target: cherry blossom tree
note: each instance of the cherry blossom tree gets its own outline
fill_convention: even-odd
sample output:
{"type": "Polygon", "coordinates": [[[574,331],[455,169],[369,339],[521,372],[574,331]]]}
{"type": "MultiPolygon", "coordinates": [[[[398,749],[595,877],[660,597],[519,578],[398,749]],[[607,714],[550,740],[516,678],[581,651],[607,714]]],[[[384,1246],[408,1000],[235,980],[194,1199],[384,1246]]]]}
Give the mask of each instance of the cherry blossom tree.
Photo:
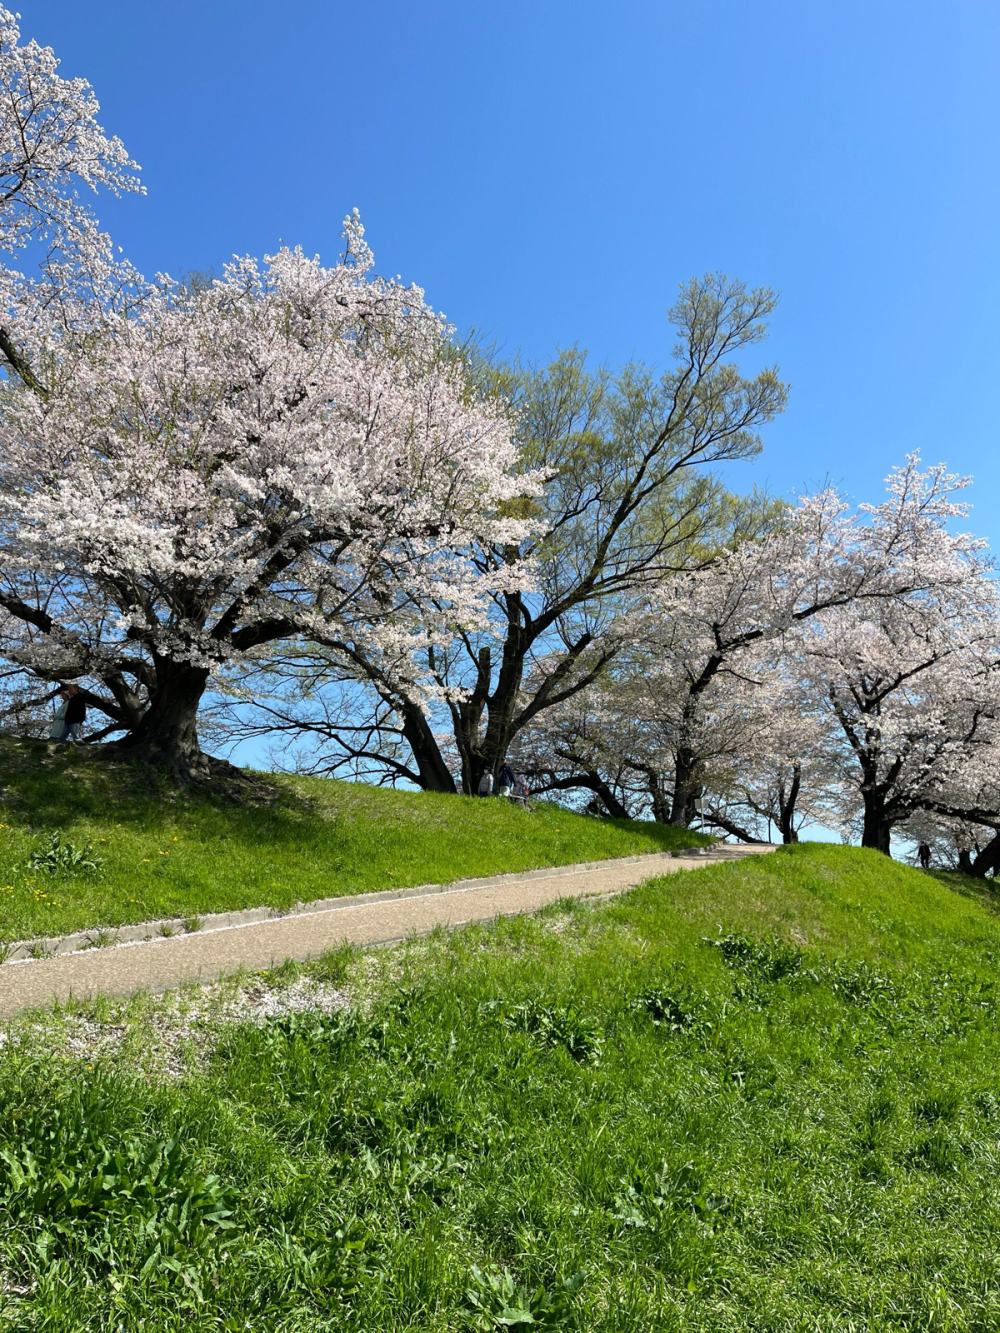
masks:
{"type": "Polygon", "coordinates": [[[21,42],[17,16],[0,5],[0,248],[13,258],[26,252],[38,262],[35,274],[30,277],[11,267],[0,267],[0,355],[10,371],[30,381],[33,373],[9,319],[12,308],[20,309],[22,321],[32,309],[62,309],[65,318],[81,300],[105,300],[135,284],[137,276],[101,231],[86,198],[105,190],[115,195],[141,191],[135,165],[119,139],[107,135],[98,122],[99,106],[90,84],[83,78],[63,79],[54,51],[33,41],[21,42]]]}
{"type": "Polygon", "coordinates": [[[445,353],[451,332],[416,288],[371,276],[371,259],[356,215],[346,223],[347,255],[334,269],[287,248],[264,261],[235,260],[215,283],[186,288],[163,279],[126,309],[101,304],[70,321],[35,309],[13,325],[21,362],[2,390],[0,413],[0,593],[7,657],[47,676],[88,676],[106,688],[94,701],[128,732],[129,750],[188,779],[202,764],[196,730],[197,708],[211,677],[270,643],[299,636],[343,634],[356,621],[374,652],[397,653],[408,626],[385,615],[398,592],[450,605],[452,622],[475,623],[479,573],[460,555],[470,542],[520,542],[532,522],[505,516],[505,507],[537,486],[530,474],[514,475],[517,457],[505,410],[470,394],[460,365],[445,353]]]}
{"type": "MultiPolygon", "coordinates": [[[[451,345],[451,331],[416,288],[376,278],[357,215],[347,220],[345,260],[329,270],[296,250],[284,249],[264,262],[236,259],[214,283],[147,282],[118,257],[80,192],[137,190],[135,164],[97,122],[98,104],[86,80],[61,78],[53,51],[21,40],[15,16],[0,7],[0,246],[12,254],[30,249],[41,262],[35,276],[0,270],[0,351],[8,371],[0,389],[0,641],[9,662],[45,679],[80,677],[132,753],[167,765],[184,779],[202,768],[195,717],[207,683],[269,644],[292,638],[351,635],[371,652],[404,660],[414,631],[426,647],[482,623],[482,576],[464,556],[467,546],[519,544],[538,526],[510,512],[537,488],[530,469],[520,468],[506,412],[469,389],[469,377],[451,345]],[[406,608],[418,597],[443,609],[416,627],[406,608]]],[[[491,586],[526,587],[523,567],[491,586]]]]}
{"type": "MultiPolygon", "coordinates": [[[[622,771],[643,775],[653,817],[688,825],[708,790],[710,814],[731,824],[723,799],[737,789],[737,767],[757,764],[770,769],[784,755],[784,824],[790,829],[797,797],[795,768],[816,754],[817,739],[831,724],[819,716],[829,700],[829,682],[811,676],[796,706],[787,698],[794,659],[806,641],[810,655],[828,648],[833,655],[848,642],[847,627],[905,619],[921,607],[928,622],[943,616],[933,656],[958,660],[960,647],[984,632],[992,586],[981,567],[979,542],[950,532],[947,523],[965,512],[953,494],[963,483],[939,467],[922,472],[915,456],[889,478],[887,500],[854,513],[834,491],[803,498],[756,539],[735,541],[704,570],[662,581],[630,618],[633,642],[627,670],[617,670],[596,711],[591,709],[585,728],[570,714],[547,744],[548,753],[578,764],[578,772],[615,773],[623,791],[622,771]]],[[[567,787],[572,774],[563,772],[559,784],[567,787]]]]}
{"type": "Polygon", "coordinates": [[[546,718],[546,727],[531,729],[514,750],[518,764],[534,778],[540,791],[589,791],[607,814],[689,824],[697,812],[703,824],[748,842],[761,841],[769,778],[794,788],[784,793],[786,825],[793,827],[806,745],[798,718],[787,711],[791,691],[770,645],[757,644],[730,654],[727,662],[693,695],[681,652],[666,653],[663,638],[634,644],[596,686],[546,718]],[[683,820],[675,818],[679,752],[692,789],[683,820]],[[785,771],[797,768],[793,779],[785,771]]]}
{"type": "Polygon", "coordinates": [[[1000,866],[1000,668],[987,660],[973,677],[962,681],[956,700],[974,695],[965,720],[965,731],[950,745],[946,763],[937,765],[921,791],[921,802],[900,830],[911,843],[928,842],[938,858],[975,877],[996,876],[1000,866]]]}
{"type": "MultiPolygon", "coordinates": [[[[974,761],[996,707],[997,644],[1000,630],[996,587],[983,558],[983,543],[962,534],[952,534],[942,521],[918,555],[924,572],[914,588],[885,599],[860,600],[834,608],[812,623],[802,642],[804,685],[813,699],[827,709],[837,740],[829,756],[838,763],[843,786],[842,823],[859,823],[861,844],[889,854],[892,829],[935,801],[974,761]]],[[[958,480],[941,475],[937,482],[943,493],[958,480]]]]}
{"type": "Polygon", "coordinates": [[[587,808],[588,812],[621,819],[649,817],[663,821],[665,812],[659,780],[657,721],[641,691],[641,673],[632,670],[637,658],[623,655],[588,688],[570,695],[561,705],[542,711],[532,725],[518,733],[509,755],[516,769],[525,775],[536,793],[557,793],[571,805],[587,808]]]}
{"type": "Polygon", "coordinates": [[[949,815],[924,807],[919,808],[895,830],[914,849],[923,842],[930,848],[932,866],[955,870],[976,878],[996,877],[1000,862],[1000,805],[995,803],[999,794],[994,792],[991,797],[993,803],[989,809],[974,811],[975,819],[957,813],[949,815]]]}
{"type": "Polygon", "coordinates": [[[81,186],[94,194],[102,187],[116,194],[138,190],[137,169],[119,139],[108,137],[98,123],[99,105],[90,84],[82,78],[64,79],[58,72],[59,62],[51,48],[43,47],[32,40],[22,44],[16,15],[0,6],[0,195],[0,247],[15,254],[32,241],[43,241],[49,254],[68,249],[97,234],[96,219],[78,194],[81,186]]]}
{"type": "Polygon", "coordinates": [[[789,666],[787,635],[776,644],[759,649],[750,658],[771,654],[766,673],[761,671],[745,690],[745,708],[754,721],[747,734],[751,743],[731,746],[728,763],[707,774],[701,809],[702,824],[744,841],[796,843],[803,823],[831,826],[839,792],[838,772],[830,757],[829,722],[789,666]]]}
{"type": "Polygon", "coordinates": [[[889,854],[892,829],[937,798],[939,786],[962,767],[967,750],[976,744],[985,710],[992,706],[985,693],[992,664],[982,655],[988,635],[997,633],[982,626],[969,630],[971,641],[963,642],[959,626],[942,626],[935,607],[903,608],[886,605],[862,617],[842,615],[831,619],[828,642],[810,647],[812,681],[816,691],[824,691],[841,731],[838,752],[844,786],[843,821],[850,828],[855,811],[860,815],[860,843],[889,854]]]}

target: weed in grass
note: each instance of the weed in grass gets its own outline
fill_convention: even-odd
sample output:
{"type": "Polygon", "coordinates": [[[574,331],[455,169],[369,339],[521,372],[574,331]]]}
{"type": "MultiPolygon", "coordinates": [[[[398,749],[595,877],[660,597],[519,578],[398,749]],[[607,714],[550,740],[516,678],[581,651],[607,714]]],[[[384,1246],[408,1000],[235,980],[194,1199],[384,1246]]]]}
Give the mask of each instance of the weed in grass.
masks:
{"type": "Polygon", "coordinates": [[[623,1190],[614,1197],[612,1217],[624,1226],[635,1228],[657,1226],[671,1213],[688,1213],[704,1222],[717,1223],[733,1210],[732,1200],[726,1194],[718,1194],[705,1188],[702,1175],[693,1162],[686,1162],[676,1169],[663,1162],[655,1173],[639,1174],[620,1182],[623,1190]]]}
{"type": "Polygon", "coordinates": [[[113,1106],[96,1091],[84,1091],[28,1113],[19,1120],[17,1143],[0,1149],[0,1192],[6,1223],[21,1234],[47,1268],[62,1259],[93,1278],[103,1278],[126,1258],[139,1280],[177,1279],[202,1299],[205,1268],[231,1228],[235,1194],[214,1175],[206,1172],[178,1139],[149,1140],[134,1132],[123,1134],[115,1128],[113,1106]],[[116,1235],[129,1238],[123,1253],[116,1235]]]}
{"type": "Polygon", "coordinates": [[[57,829],[49,834],[42,846],[32,851],[26,859],[27,871],[62,877],[96,875],[102,863],[89,843],[81,847],[65,839],[57,829]]]}
{"type": "Polygon", "coordinates": [[[707,939],[705,943],[718,950],[729,968],[738,968],[760,979],[774,981],[796,975],[802,967],[803,957],[802,951],[778,939],[768,942],[755,941],[742,934],[730,934],[717,939],[707,939]]]}
{"type": "Polygon", "coordinates": [[[633,1010],[648,1017],[653,1025],[672,1032],[685,1032],[697,1029],[710,1031],[712,1024],[707,1017],[708,1006],[705,998],[696,997],[687,991],[667,990],[662,987],[652,987],[643,991],[632,1003],[633,1010]]]}
{"type": "Polygon", "coordinates": [[[578,1063],[596,1064],[600,1061],[604,1038],[600,1024],[592,1017],[571,1006],[543,1004],[536,1000],[507,1007],[492,1001],[485,1006],[484,1013],[497,1019],[506,1030],[529,1033],[540,1045],[562,1048],[578,1063]]]}
{"type": "Polygon", "coordinates": [[[193,933],[200,930],[202,923],[200,917],[195,915],[184,918],[184,928],[186,932],[193,933]]]}
{"type": "Polygon", "coordinates": [[[541,1285],[533,1289],[527,1284],[516,1280],[508,1270],[493,1266],[483,1269],[474,1266],[470,1273],[470,1284],[465,1293],[467,1306],[473,1316],[471,1327],[488,1330],[502,1328],[535,1327],[554,1331],[570,1328],[573,1300],[584,1284],[583,1273],[574,1273],[550,1288],[541,1285]]]}
{"type": "Polygon", "coordinates": [[[824,978],[835,993],[854,1004],[867,1005],[878,1003],[892,1003],[896,1000],[897,989],[891,977],[865,964],[857,964],[846,961],[838,961],[835,965],[823,969],[824,978]]]}

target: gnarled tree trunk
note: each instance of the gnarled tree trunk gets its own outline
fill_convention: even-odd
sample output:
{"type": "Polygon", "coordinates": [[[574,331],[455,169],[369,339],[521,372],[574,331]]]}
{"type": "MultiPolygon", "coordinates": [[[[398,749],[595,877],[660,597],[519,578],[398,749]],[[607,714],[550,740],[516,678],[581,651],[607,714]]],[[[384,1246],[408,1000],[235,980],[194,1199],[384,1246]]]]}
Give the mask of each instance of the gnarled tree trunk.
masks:
{"type": "Polygon", "coordinates": [[[669,820],[672,825],[680,827],[689,827],[695,817],[697,801],[701,794],[701,787],[697,777],[698,767],[698,759],[693,750],[685,746],[678,748],[676,759],[673,797],[669,820]]]}
{"type": "Polygon", "coordinates": [[[150,693],[149,706],[136,727],[127,737],[110,748],[120,755],[167,770],[176,781],[184,785],[207,780],[211,771],[211,762],[201,749],[197,729],[198,710],[209,679],[208,669],[157,657],[154,661],[155,687],[150,693]]]}
{"type": "Polygon", "coordinates": [[[403,736],[409,745],[416,764],[422,790],[455,794],[457,789],[454,778],[443,759],[440,749],[428,721],[418,705],[410,703],[401,710],[403,736]]]}
{"type": "Polygon", "coordinates": [[[992,871],[995,875],[1000,865],[1000,833],[997,833],[977,854],[968,867],[964,866],[960,867],[967,873],[977,877],[983,878],[992,871]]]}

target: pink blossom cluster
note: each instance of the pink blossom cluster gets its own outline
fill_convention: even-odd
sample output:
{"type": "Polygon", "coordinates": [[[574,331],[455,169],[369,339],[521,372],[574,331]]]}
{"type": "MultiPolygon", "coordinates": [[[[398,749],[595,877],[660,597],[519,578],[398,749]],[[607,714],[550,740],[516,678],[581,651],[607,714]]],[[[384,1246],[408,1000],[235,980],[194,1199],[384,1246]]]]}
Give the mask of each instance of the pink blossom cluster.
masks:
{"type": "Polygon", "coordinates": [[[509,412],[473,390],[446,323],[417,287],[377,277],[357,212],[345,221],[345,254],[333,268],[289,247],[261,261],[238,257],[211,283],[147,282],[120,260],[79,197],[78,186],[135,189],[134,163],[97,125],[97,103],[86,81],[60,79],[52,51],[20,40],[15,17],[0,8],[0,244],[14,250],[39,237],[49,243],[39,278],[5,270],[0,287],[6,308],[0,341],[8,372],[0,388],[0,600],[6,657],[45,676],[90,676],[132,703],[159,695],[169,663],[214,673],[282,638],[341,634],[351,624],[391,658],[477,621],[490,588],[467,555],[468,545],[520,540],[532,527],[510,502],[535,492],[540,479],[520,468],[509,412]],[[431,627],[410,613],[418,597],[442,609],[431,627]]]}
{"type": "Polygon", "coordinates": [[[878,825],[887,851],[889,831],[947,791],[954,807],[984,786],[984,768],[995,772],[1000,793],[1000,749],[992,720],[1000,703],[998,590],[981,541],[953,528],[968,512],[958,496],[969,482],[938,467],[922,470],[915,455],[888,478],[886,501],[852,509],[833,491],[803,497],[758,536],[733,542],[701,571],[663,581],[631,614],[631,645],[599,688],[549,717],[525,751],[534,767],[550,773],[601,769],[638,808],[688,823],[696,801],[711,807],[722,831],[737,832],[735,811],[767,812],[775,788],[792,780],[802,796],[798,814],[853,831],[878,825]]]}

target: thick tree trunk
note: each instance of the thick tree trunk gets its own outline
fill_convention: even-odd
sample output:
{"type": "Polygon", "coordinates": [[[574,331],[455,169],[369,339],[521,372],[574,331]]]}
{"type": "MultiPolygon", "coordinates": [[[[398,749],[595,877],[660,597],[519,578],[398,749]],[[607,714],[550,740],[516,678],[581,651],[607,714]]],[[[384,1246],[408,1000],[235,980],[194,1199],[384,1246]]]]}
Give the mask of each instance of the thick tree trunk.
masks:
{"type": "Polygon", "coordinates": [[[1000,832],[988,842],[971,863],[967,872],[977,877],[983,878],[992,871],[995,873],[1000,865],[1000,832]]]}
{"type": "Polygon", "coordinates": [[[418,705],[413,704],[404,709],[402,731],[412,753],[423,790],[456,794],[457,790],[454,778],[444,761],[440,749],[426,718],[418,705]]]}
{"type": "Polygon", "coordinates": [[[778,794],[779,816],[778,823],[783,843],[787,845],[798,843],[799,839],[794,826],[795,809],[801,786],[801,766],[793,765],[792,780],[786,791],[783,781],[779,785],[778,794]]]}
{"type": "Polygon", "coordinates": [[[208,779],[210,772],[209,758],[201,751],[197,729],[198,710],[209,679],[208,670],[174,662],[167,659],[156,659],[154,663],[156,684],[147,710],[132,733],[113,747],[117,753],[168,771],[175,781],[185,785],[208,779]]]}
{"type": "Polygon", "coordinates": [[[680,827],[688,827],[694,819],[696,812],[696,803],[701,791],[700,784],[697,779],[697,758],[692,750],[687,747],[680,747],[677,754],[675,771],[673,799],[669,819],[670,824],[680,827]]]}
{"type": "Polygon", "coordinates": [[[886,815],[884,802],[880,793],[866,792],[864,796],[864,810],[862,840],[861,846],[879,851],[887,856],[891,856],[891,824],[886,815]]]}
{"type": "Polygon", "coordinates": [[[514,717],[523,678],[528,639],[524,630],[520,595],[513,595],[508,600],[508,627],[495,688],[489,696],[486,728],[479,755],[479,776],[484,772],[492,772],[495,781],[505,761],[514,735],[514,717]]]}

